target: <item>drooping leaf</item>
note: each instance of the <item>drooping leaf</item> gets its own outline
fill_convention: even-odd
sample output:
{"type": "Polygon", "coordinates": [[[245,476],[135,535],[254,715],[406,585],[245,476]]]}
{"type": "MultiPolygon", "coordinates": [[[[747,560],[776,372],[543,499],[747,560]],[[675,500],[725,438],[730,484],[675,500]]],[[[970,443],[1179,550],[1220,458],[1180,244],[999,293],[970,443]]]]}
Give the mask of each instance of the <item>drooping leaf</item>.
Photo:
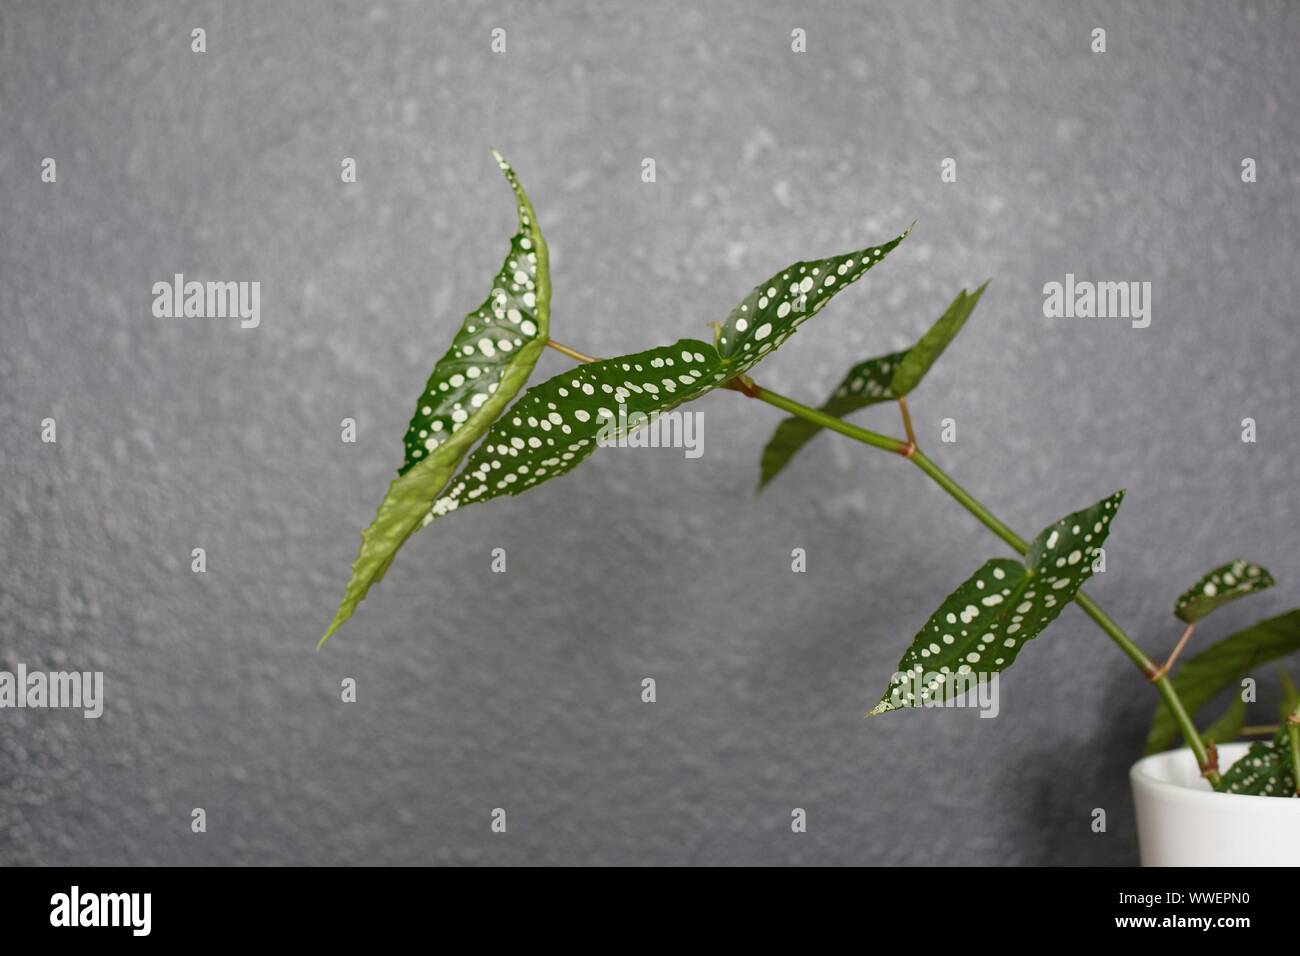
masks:
{"type": "Polygon", "coordinates": [[[398,478],[392,482],[370,527],[362,534],[362,545],[342,602],[322,641],[322,645],[352,614],[371,586],[382,579],[396,552],[418,527],[463,457],[524,385],[548,339],[550,289],[547,248],[530,202],[510,165],[493,153],[517,199],[518,230],[485,302],[466,316],[447,353],[437,362],[419,399],[404,441],[406,453],[398,478]]]}
{"type": "Polygon", "coordinates": [[[1254,743],[1243,757],[1237,760],[1222,776],[1220,791],[1229,793],[1283,797],[1296,797],[1295,775],[1286,726],[1284,725],[1272,739],[1254,743]]]}
{"type": "Polygon", "coordinates": [[[1186,623],[1192,623],[1200,620],[1219,607],[1236,599],[1272,586],[1275,582],[1269,572],[1258,565],[1239,559],[1214,569],[1206,574],[1178,598],[1174,605],[1174,615],[1186,623]]]}
{"type": "Polygon", "coordinates": [[[1040,533],[1031,545],[1024,563],[1006,557],[989,560],[940,604],[904,654],[889,687],[868,716],[949,699],[969,676],[1002,672],[1014,662],[1024,644],[1042,632],[1060,614],[1092,572],[1093,560],[1108,534],[1110,521],[1125,496],[1122,490],[1092,506],[1064,517],[1040,533]]]}
{"type": "MultiPolygon", "coordinates": [[[[907,352],[898,352],[868,360],[852,368],[828,400],[818,410],[841,419],[856,410],[896,398],[890,386],[893,371],[907,352]]],[[[764,449],[761,462],[760,490],[770,482],[799,450],[823,428],[795,415],[782,421],[764,449]]]]}
{"type": "MultiPolygon", "coordinates": [[[[971,294],[962,289],[944,313],[913,347],[907,350],[869,359],[853,366],[819,410],[840,419],[862,408],[909,394],[919,383],[969,317],[988,283],[971,294]]],[[[761,460],[759,490],[771,482],[801,448],[823,428],[799,417],[791,417],[782,421],[764,449],[761,460]]]]}
{"type": "Polygon", "coordinates": [[[530,388],[496,424],[428,511],[425,524],[463,506],[521,492],[572,470],[607,439],[613,440],[750,370],[838,292],[857,280],[906,237],[907,233],[887,243],[833,258],[794,264],[750,292],[719,329],[718,346],[691,339],[633,354],[581,365],[530,388]]]}
{"type": "MultiPolygon", "coordinates": [[[[1300,650],[1300,608],[1282,614],[1237,632],[1210,646],[1183,663],[1170,679],[1188,712],[1193,714],[1225,688],[1248,675],[1251,669],[1261,664],[1300,650]]],[[[1179,730],[1165,707],[1159,707],[1155,712],[1146,743],[1146,753],[1152,753],[1166,749],[1174,743],[1179,730]]]]}
{"type": "Polygon", "coordinates": [[[907,353],[906,357],[894,374],[891,384],[894,395],[909,395],[920,383],[926,374],[960,330],[974,309],[988,284],[987,280],[973,294],[969,294],[963,289],[942,316],[907,353]]]}
{"type": "Polygon", "coordinates": [[[1228,706],[1220,717],[1201,734],[1203,739],[1218,744],[1222,744],[1234,740],[1241,732],[1245,725],[1247,710],[1246,701],[1240,693],[1236,693],[1232,697],[1228,706]]]}

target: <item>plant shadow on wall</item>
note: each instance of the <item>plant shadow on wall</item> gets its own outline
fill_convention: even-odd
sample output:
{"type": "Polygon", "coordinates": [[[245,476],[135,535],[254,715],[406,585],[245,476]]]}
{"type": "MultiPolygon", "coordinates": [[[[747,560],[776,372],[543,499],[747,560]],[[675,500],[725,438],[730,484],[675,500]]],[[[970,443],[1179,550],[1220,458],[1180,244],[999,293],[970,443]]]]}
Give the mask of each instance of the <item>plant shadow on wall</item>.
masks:
{"type": "Polygon", "coordinates": [[[1238,631],[1192,657],[1174,675],[1173,668],[1202,620],[1224,604],[1272,586],[1267,570],[1241,559],[1211,569],[1174,602],[1182,633],[1165,662],[1157,663],[1081,589],[1092,574],[1105,569],[1104,545],[1126,494],[1121,489],[1058,519],[1027,541],[996,517],[918,448],[907,401],[972,314],[988,285],[960,292],[931,328],[910,349],[864,360],[852,366],[819,408],[810,407],[757,385],[747,373],[839,294],[883,261],[910,233],[840,255],[790,264],[751,290],[714,330],[712,342],[693,339],[610,359],[597,360],[550,338],[548,250],[532,206],[511,166],[495,156],[515,195],[519,226],[484,303],[469,313],[424,387],[405,437],[405,458],[362,542],[343,600],[320,645],[344,624],[408,538],[419,529],[469,505],[523,492],[573,470],[602,445],[617,444],[678,406],[722,388],[788,412],[761,454],[758,488],[769,486],[804,445],[826,430],[900,457],[936,483],[1007,546],[1014,556],[990,556],[947,596],[916,633],[870,717],[910,708],[955,705],[1014,662],[1024,646],[1051,625],[1070,602],[1076,604],[1131,661],[1162,700],[1148,735],[1148,751],[1167,749],[1181,733],[1203,777],[1218,791],[1284,797],[1296,796],[1300,746],[1300,700],[1283,670],[1284,710],[1273,725],[1246,727],[1245,700],[1239,697],[1202,732],[1193,717],[1210,700],[1262,664],[1300,650],[1300,608],[1238,631]],[[896,438],[850,424],[846,416],[882,402],[897,405],[904,435],[896,438]],[[574,368],[521,392],[544,348],[549,346],[576,361],[574,368]],[[1261,738],[1231,768],[1220,768],[1216,745],[1252,733],[1261,738]]]}

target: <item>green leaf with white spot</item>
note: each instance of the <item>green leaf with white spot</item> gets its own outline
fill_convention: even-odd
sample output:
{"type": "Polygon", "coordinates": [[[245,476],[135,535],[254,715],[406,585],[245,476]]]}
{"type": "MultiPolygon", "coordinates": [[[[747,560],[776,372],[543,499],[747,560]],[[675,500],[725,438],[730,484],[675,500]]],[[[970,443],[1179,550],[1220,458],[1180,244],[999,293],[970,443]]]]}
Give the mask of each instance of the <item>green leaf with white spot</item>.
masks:
{"type": "Polygon", "coordinates": [[[883,259],[909,234],[907,232],[880,246],[862,249],[843,255],[817,260],[796,262],[754,287],[729,314],[719,330],[717,350],[724,364],[735,369],[732,375],[744,373],[769,352],[779,346],[804,322],[817,313],[840,291],[860,278],[883,259]]]}
{"type": "Polygon", "coordinates": [[[945,312],[908,353],[894,375],[891,383],[892,391],[898,396],[910,394],[920,383],[926,374],[961,329],[974,309],[988,284],[987,280],[973,294],[969,294],[963,289],[945,312]]]}
{"type": "Polygon", "coordinates": [[[510,165],[494,154],[517,200],[518,228],[485,302],[466,316],[447,353],[437,363],[418,401],[405,438],[405,460],[368,529],[362,533],[362,545],[342,602],[322,641],[321,645],[350,617],[371,586],[382,578],[398,549],[420,526],[435,499],[475,441],[485,433],[525,383],[547,342],[550,292],[547,248],[530,202],[510,165]]]}
{"type": "Polygon", "coordinates": [[[1223,774],[1219,790],[1228,793],[1282,797],[1296,797],[1295,774],[1285,725],[1269,740],[1257,742],[1223,774]]]}
{"type": "Polygon", "coordinates": [[[1091,576],[1093,563],[1102,542],[1108,534],[1110,522],[1124,498],[1126,492],[1122,489],[1087,508],[1068,515],[1042,531],[1031,544],[1026,556],[1026,565],[1038,574],[1049,589],[1067,592],[1071,600],[1084,579],[1091,576]]]}
{"type": "Polygon", "coordinates": [[[1268,571],[1253,563],[1238,559],[1223,565],[1207,573],[1177,599],[1174,605],[1174,615],[1186,623],[1193,623],[1203,618],[1219,607],[1236,599],[1265,589],[1274,585],[1274,580],[1268,571]]]}
{"type": "MultiPolygon", "coordinates": [[[[868,360],[853,367],[826,402],[818,410],[839,419],[862,408],[897,398],[890,386],[893,372],[907,352],[898,352],[868,360]]],[[[793,416],[781,422],[762,453],[759,491],[770,482],[799,450],[823,428],[803,418],[793,416]]]]}
{"type": "Polygon", "coordinates": [[[1107,536],[1112,518],[1123,499],[1123,490],[1088,508],[1071,514],[1043,530],[1033,542],[1024,563],[1010,558],[990,559],[947,598],[925,624],[903,656],[887,690],[868,716],[950,700],[965,693],[979,676],[1001,672],[1011,666],[1023,646],[1053,622],[1091,574],[1093,560],[1107,536]]]}
{"type": "MultiPolygon", "coordinates": [[[[1170,679],[1188,713],[1194,714],[1229,685],[1238,682],[1258,665],[1283,657],[1300,649],[1300,608],[1282,614],[1237,632],[1207,648],[1184,662],[1170,679]]],[[[1175,743],[1179,729],[1165,707],[1159,707],[1155,712],[1146,743],[1146,753],[1162,751],[1175,743]]]]}
{"type": "MultiPolygon", "coordinates": [[[[528,389],[515,405],[495,423],[460,472],[433,504],[425,523],[466,505],[505,495],[516,495],[574,469],[602,444],[615,443],[654,417],[717,387],[731,376],[710,344],[688,338],[666,347],[578,366],[528,389]]],[[[673,424],[670,418],[659,427],[673,424]]]]}
{"type": "MultiPolygon", "coordinates": [[[[913,347],[907,350],[869,359],[853,366],[819,411],[842,419],[854,411],[909,394],[920,382],[964,324],[987,286],[987,282],[972,294],[962,290],[944,313],[913,347]]],[[[759,490],[771,482],[799,450],[821,430],[821,426],[795,416],[782,421],[764,449],[761,460],[759,490]]]]}
{"type": "MultiPolygon", "coordinates": [[[[745,373],[790,336],[798,326],[887,255],[907,233],[889,242],[832,258],[794,264],[750,292],[719,329],[718,345],[687,338],[672,345],[581,365],[528,389],[488,432],[483,441],[429,509],[425,524],[461,507],[506,495],[516,495],[574,469],[602,444],[617,444],[657,418],[745,373]],[[803,309],[784,308],[796,293],[803,298],[803,309]],[[821,280],[805,290],[804,279],[821,280]]],[[[660,420],[658,428],[681,428],[681,417],[660,420]]]]}

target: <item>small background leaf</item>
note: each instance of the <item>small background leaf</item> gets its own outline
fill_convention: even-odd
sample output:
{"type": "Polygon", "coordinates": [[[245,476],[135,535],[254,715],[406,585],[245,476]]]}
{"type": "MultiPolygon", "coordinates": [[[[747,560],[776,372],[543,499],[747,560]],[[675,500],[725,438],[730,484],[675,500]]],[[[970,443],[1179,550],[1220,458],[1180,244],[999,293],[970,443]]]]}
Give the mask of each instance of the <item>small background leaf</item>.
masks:
{"type": "MultiPolygon", "coordinates": [[[[859,409],[906,395],[916,387],[969,317],[988,283],[971,295],[962,290],[939,319],[911,349],[869,359],[854,366],[819,410],[840,419],[859,409]]],[[[793,457],[822,427],[799,417],[791,417],[782,421],[764,449],[760,466],[759,491],[771,482],[793,457]]]]}
{"type": "MultiPolygon", "coordinates": [[[[1300,609],[1296,609],[1237,632],[1207,648],[1185,662],[1170,679],[1189,713],[1193,714],[1228,686],[1238,681],[1261,663],[1277,659],[1300,649],[1300,609]]],[[[1178,730],[1166,708],[1160,706],[1155,712],[1146,743],[1146,753],[1153,753],[1168,748],[1177,740],[1178,730]]]]}
{"type": "Polygon", "coordinates": [[[1219,607],[1236,599],[1272,586],[1275,582],[1269,572],[1258,565],[1239,559],[1214,569],[1202,577],[1175,602],[1174,615],[1188,624],[1203,618],[1219,607]]]}
{"type": "Polygon", "coordinates": [[[974,309],[987,285],[987,281],[971,295],[963,289],[945,312],[907,353],[905,358],[893,377],[891,387],[895,395],[908,395],[920,384],[926,374],[961,329],[974,309]]]}
{"type": "Polygon", "coordinates": [[[1124,497],[1123,490],[1086,509],[1069,515],[1045,529],[1032,544],[1027,565],[1012,559],[991,559],[947,597],[917,635],[901,659],[890,686],[869,715],[924,705],[925,701],[947,699],[947,676],[999,672],[1011,666],[1024,643],[1040,634],[1060,613],[1091,574],[1092,560],[1108,533],[1110,520],[1124,497]]]}

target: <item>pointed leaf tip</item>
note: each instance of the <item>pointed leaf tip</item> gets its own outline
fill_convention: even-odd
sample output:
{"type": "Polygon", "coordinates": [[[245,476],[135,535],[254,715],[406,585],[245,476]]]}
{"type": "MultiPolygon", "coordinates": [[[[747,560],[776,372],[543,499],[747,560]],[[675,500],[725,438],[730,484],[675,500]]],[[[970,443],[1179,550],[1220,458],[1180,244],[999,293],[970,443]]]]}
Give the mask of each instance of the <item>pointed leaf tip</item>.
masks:
{"type": "Polygon", "coordinates": [[[717,349],[725,363],[736,363],[736,375],[747,371],[770,351],[780,346],[801,324],[821,310],[838,292],[854,283],[889,254],[906,237],[905,233],[881,245],[867,247],[842,255],[816,260],[795,262],[752,289],[728,315],[717,337],[717,349]]]}
{"type": "Polygon", "coordinates": [[[971,294],[962,289],[944,313],[909,351],[891,381],[891,387],[896,395],[909,395],[920,383],[962,328],[982,296],[986,283],[971,294]]]}

